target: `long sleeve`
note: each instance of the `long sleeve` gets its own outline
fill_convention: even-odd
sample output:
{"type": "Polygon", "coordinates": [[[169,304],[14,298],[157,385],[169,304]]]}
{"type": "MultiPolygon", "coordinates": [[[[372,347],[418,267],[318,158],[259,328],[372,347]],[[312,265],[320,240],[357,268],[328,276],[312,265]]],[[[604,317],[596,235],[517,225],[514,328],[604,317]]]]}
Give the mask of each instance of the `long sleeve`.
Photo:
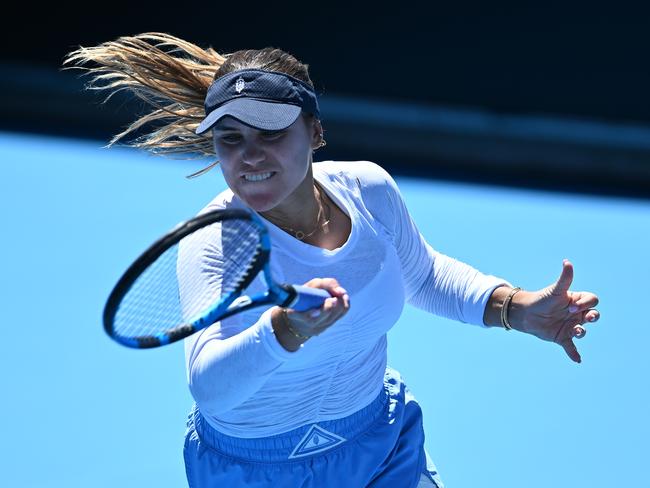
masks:
{"type": "MultiPolygon", "coordinates": [[[[295,354],[287,351],[277,342],[272,329],[269,309],[260,316],[260,309],[254,309],[216,323],[185,340],[187,379],[191,393],[204,412],[214,414],[230,410],[251,397],[283,363],[295,354]]],[[[183,312],[187,319],[221,297],[222,278],[227,271],[220,248],[199,234],[181,242],[177,264],[179,291],[183,312]]],[[[249,287],[249,291],[260,290],[263,286],[258,277],[249,287]]]]}
{"type": "Polygon", "coordinates": [[[363,162],[358,164],[365,168],[361,180],[364,195],[373,213],[382,223],[390,233],[401,263],[407,302],[419,308],[454,320],[483,326],[483,315],[488,299],[495,288],[508,282],[500,278],[482,273],[469,265],[438,252],[426,242],[409,213],[396,183],[388,173],[375,164],[363,162]]]}

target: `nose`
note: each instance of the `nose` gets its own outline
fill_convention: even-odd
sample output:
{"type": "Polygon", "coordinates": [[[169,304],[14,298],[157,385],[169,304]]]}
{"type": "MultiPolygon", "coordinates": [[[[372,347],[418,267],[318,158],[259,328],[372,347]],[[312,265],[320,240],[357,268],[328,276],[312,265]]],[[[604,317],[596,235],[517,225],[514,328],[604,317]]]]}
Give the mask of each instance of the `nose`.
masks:
{"type": "Polygon", "coordinates": [[[242,153],[242,160],[244,164],[250,165],[254,166],[264,161],[265,155],[262,145],[251,141],[246,143],[243,148],[242,153]]]}

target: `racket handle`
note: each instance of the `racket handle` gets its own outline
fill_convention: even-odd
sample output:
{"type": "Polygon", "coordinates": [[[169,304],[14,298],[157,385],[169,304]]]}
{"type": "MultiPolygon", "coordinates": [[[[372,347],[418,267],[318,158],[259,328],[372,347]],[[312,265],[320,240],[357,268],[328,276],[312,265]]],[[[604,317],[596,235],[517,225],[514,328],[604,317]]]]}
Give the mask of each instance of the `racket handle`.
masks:
{"type": "Polygon", "coordinates": [[[296,296],[293,302],[288,306],[297,311],[304,311],[313,308],[319,308],[327,298],[332,297],[328,291],[319,288],[315,288],[302,285],[292,285],[292,288],[296,291],[296,296]]]}

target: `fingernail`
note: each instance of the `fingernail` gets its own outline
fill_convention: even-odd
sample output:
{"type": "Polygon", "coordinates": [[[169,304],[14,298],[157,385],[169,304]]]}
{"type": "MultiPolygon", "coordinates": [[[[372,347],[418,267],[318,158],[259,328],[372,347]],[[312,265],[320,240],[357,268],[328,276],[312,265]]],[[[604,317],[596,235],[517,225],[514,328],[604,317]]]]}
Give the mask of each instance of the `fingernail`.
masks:
{"type": "Polygon", "coordinates": [[[313,309],[309,314],[310,317],[315,318],[319,316],[320,316],[321,312],[320,309],[313,309]]]}
{"type": "Polygon", "coordinates": [[[332,299],[331,297],[332,303],[333,307],[334,306],[338,305],[338,299],[337,297],[333,297],[332,299]]]}
{"type": "Polygon", "coordinates": [[[346,292],[347,291],[343,288],[339,286],[340,287],[335,288],[335,290],[334,291],[340,294],[345,294],[346,292]]]}
{"type": "Polygon", "coordinates": [[[575,313],[578,309],[579,308],[575,305],[571,305],[569,308],[569,312],[571,313],[575,313]]]}
{"type": "Polygon", "coordinates": [[[594,322],[597,318],[596,316],[591,316],[589,319],[590,322],[594,322]]]}

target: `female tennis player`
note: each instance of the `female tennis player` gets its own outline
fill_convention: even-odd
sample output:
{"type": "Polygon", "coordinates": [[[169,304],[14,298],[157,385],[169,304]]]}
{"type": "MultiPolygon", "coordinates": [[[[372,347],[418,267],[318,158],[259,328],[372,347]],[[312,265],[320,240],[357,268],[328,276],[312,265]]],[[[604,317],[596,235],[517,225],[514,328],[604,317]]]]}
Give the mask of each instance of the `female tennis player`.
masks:
{"type": "MultiPolygon", "coordinates": [[[[194,153],[216,155],[228,187],[201,210],[243,208],[258,213],[268,227],[272,244],[271,265],[274,274],[284,281],[327,290],[331,295],[321,307],[302,312],[275,306],[265,310],[253,309],[216,323],[185,340],[187,379],[196,404],[189,416],[184,452],[187,478],[191,487],[232,486],[343,487],[443,487],[435,467],[425,452],[421,409],[397,371],[387,367],[387,331],[396,323],[405,303],[456,320],[484,327],[514,329],[560,345],[572,361],[581,362],[573,339],[585,336],[585,324],[598,321],[597,298],[593,293],[571,291],[573,265],[565,259],[558,281],[539,291],[526,291],[434,250],[419,233],[391,176],[378,165],[367,161],[313,161],[313,152],[324,144],[318,100],[306,66],[280,49],[242,50],[223,56],[166,34],[148,33],[74,51],[65,63],[91,70],[93,87],[111,90],[131,89],[155,108],[113,139],[112,144],[137,131],[141,134],[130,144],[157,153],[194,153]],[[142,131],[151,122],[157,124],[155,131],[142,131]]],[[[182,288],[183,276],[198,277],[205,287],[220,287],[219,266],[201,252],[184,255],[179,273],[181,301],[190,309],[193,297],[182,288]]],[[[264,286],[257,280],[250,288],[264,286]]]]}

